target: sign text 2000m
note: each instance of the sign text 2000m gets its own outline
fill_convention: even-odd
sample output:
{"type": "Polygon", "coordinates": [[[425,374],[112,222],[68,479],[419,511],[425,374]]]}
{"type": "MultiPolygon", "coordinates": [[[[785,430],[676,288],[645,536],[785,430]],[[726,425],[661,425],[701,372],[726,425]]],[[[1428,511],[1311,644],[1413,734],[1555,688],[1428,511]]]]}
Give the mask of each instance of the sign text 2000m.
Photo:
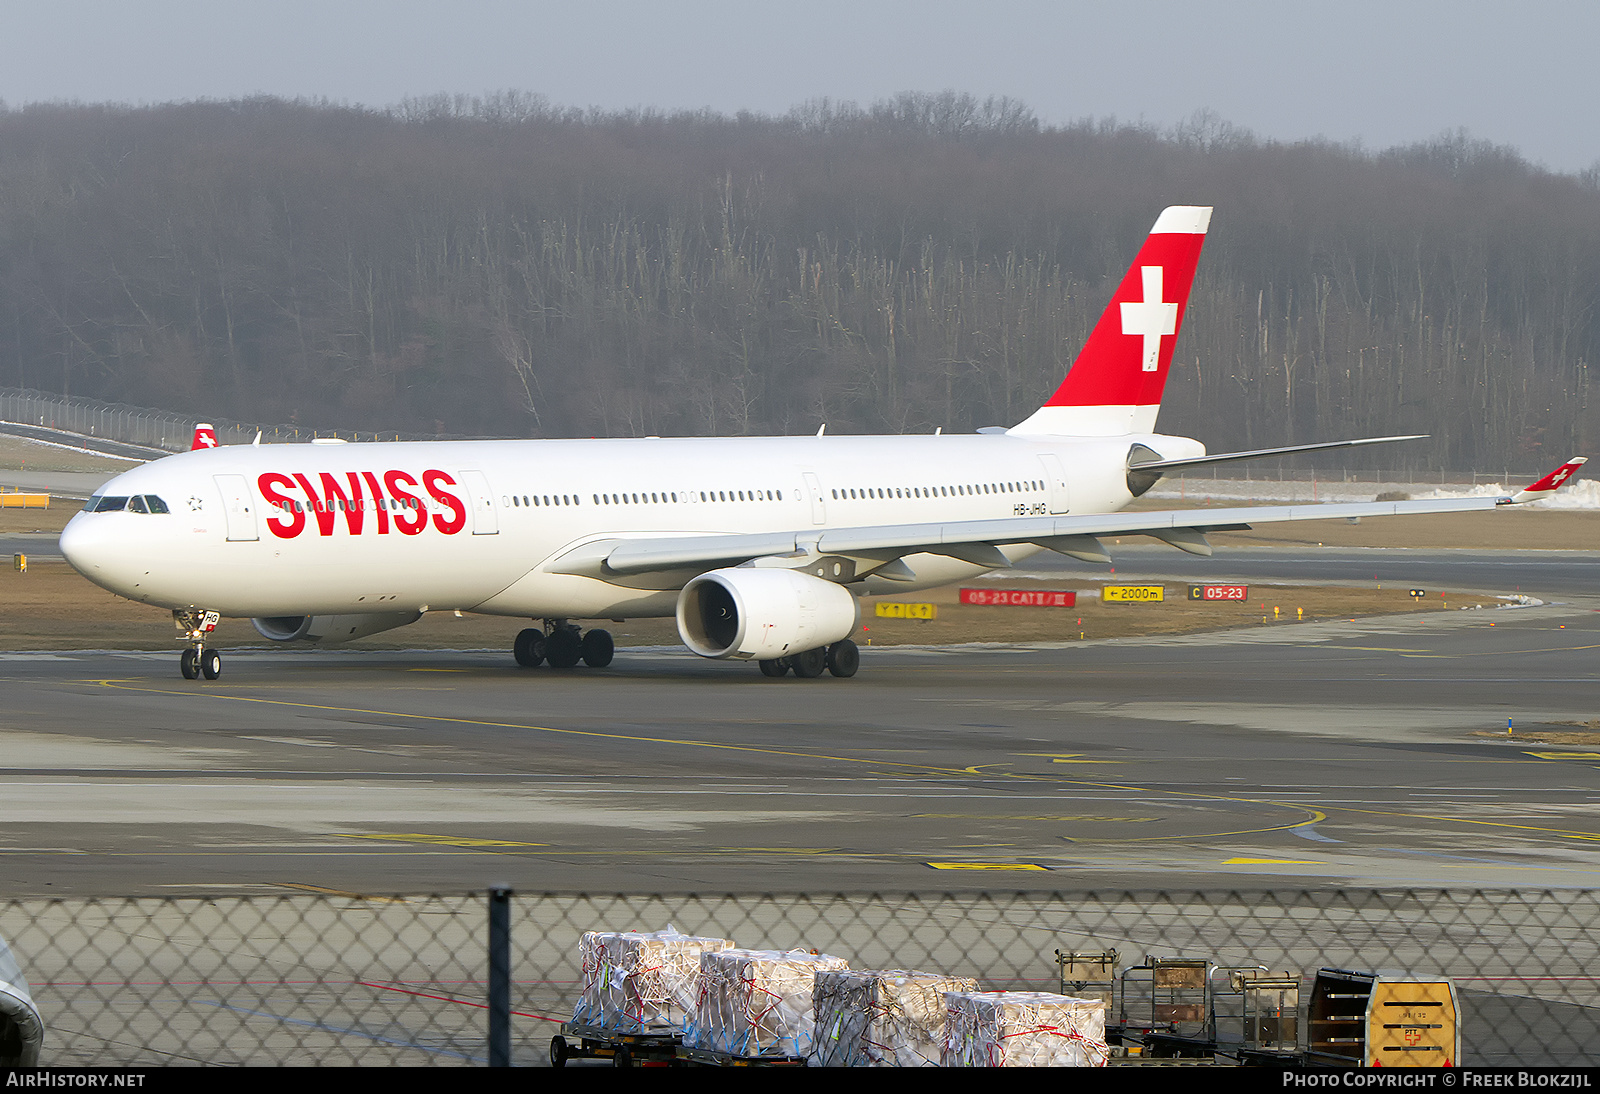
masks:
{"type": "Polygon", "coordinates": [[[1164,601],[1164,586],[1103,586],[1102,597],[1105,602],[1157,602],[1164,601]]]}

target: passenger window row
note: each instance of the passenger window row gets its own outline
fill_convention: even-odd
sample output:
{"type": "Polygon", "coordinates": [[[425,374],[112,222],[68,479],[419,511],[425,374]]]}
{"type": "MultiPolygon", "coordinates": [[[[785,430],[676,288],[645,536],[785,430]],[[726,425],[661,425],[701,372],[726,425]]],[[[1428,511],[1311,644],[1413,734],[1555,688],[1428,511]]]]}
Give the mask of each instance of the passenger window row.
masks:
{"type": "MultiPolygon", "coordinates": [[[[319,500],[310,504],[294,499],[270,502],[271,505],[286,512],[330,512],[336,510],[342,512],[369,511],[368,498],[353,499],[336,498],[319,500]]],[[[381,497],[373,500],[374,507],[394,510],[405,509],[421,509],[426,507],[423,501],[414,497],[404,499],[381,497]]]]}
{"type": "Polygon", "coordinates": [[[1043,482],[1030,480],[1025,482],[950,485],[934,487],[868,488],[840,488],[832,490],[833,499],[838,500],[946,497],[1033,492],[1043,489],[1043,482]]]}
{"type": "MultiPolygon", "coordinates": [[[[596,505],[633,505],[677,503],[692,500],[691,495],[674,492],[611,493],[609,494],[592,494],[592,503],[596,505]]],[[[698,491],[699,500],[703,502],[724,502],[783,501],[783,490],[698,491]]],[[[581,500],[575,495],[517,495],[503,498],[503,503],[513,507],[546,507],[554,505],[579,505],[581,500]]]]}

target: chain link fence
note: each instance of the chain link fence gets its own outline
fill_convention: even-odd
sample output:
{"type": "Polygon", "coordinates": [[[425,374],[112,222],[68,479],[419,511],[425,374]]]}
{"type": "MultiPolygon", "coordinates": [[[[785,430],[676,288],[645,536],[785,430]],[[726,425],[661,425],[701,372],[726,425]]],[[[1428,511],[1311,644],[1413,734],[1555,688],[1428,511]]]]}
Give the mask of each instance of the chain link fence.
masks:
{"type": "MultiPolygon", "coordinates": [[[[578,937],[585,930],[662,930],[720,936],[746,948],[813,949],[847,958],[854,968],[911,968],[975,977],[985,989],[1055,990],[1055,951],[1116,948],[1128,963],[1140,956],[1204,958],[1223,965],[1259,965],[1308,978],[1324,966],[1454,979],[1463,1005],[1463,1063],[1494,1065],[1592,1065],[1600,1054],[1600,891],[1341,891],[696,895],[518,894],[511,901],[510,1058],[517,1065],[545,1064],[550,1040],[571,1012],[580,987],[578,937]]],[[[264,897],[18,901],[0,903],[0,930],[20,961],[47,1029],[41,1063],[62,1066],[147,1066],[153,1064],[484,1064],[489,1058],[489,902],[485,894],[384,898],[305,894],[264,897]]]]}
{"type": "Polygon", "coordinates": [[[213,424],[219,444],[250,444],[260,430],[263,443],[290,443],[320,437],[338,438],[352,441],[377,441],[465,439],[449,435],[411,434],[394,431],[315,430],[294,425],[247,423],[216,417],[204,419],[147,408],[77,399],[28,389],[0,388],[0,421],[103,439],[165,452],[178,452],[190,449],[196,423],[207,419],[213,424]]]}

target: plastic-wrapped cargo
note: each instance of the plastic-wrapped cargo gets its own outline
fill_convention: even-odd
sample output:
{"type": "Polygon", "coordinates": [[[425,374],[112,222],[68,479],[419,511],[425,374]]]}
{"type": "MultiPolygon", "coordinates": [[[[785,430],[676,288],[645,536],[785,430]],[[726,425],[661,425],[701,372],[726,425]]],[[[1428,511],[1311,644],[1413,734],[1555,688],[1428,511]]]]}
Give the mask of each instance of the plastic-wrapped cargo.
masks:
{"type": "Polygon", "coordinates": [[[670,927],[661,932],[585,932],[580,939],[582,989],[572,1017],[574,1023],[625,1033],[671,1033],[683,1031],[700,995],[700,958],[704,952],[730,949],[733,944],[728,939],[682,935],[670,927]]]}
{"type": "Polygon", "coordinates": [[[817,972],[848,968],[845,959],[803,951],[765,951],[730,949],[701,954],[701,992],[697,1007],[683,1039],[686,1046],[743,1057],[769,1056],[804,1057],[811,1053],[814,1025],[813,987],[817,972]]]}
{"type": "Polygon", "coordinates": [[[1104,1066],[1110,1054],[1105,1040],[1105,1003],[1101,1000],[1035,992],[954,992],[946,994],[946,1019],[941,1065],[971,1067],[1104,1066]]]}
{"type": "Polygon", "coordinates": [[[908,970],[844,970],[818,971],[814,987],[815,1042],[810,1059],[811,1066],[874,1067],[914,1067],[939,1066],[946,1019],[945,992],[976,992],[976,980],[908,970]]]}

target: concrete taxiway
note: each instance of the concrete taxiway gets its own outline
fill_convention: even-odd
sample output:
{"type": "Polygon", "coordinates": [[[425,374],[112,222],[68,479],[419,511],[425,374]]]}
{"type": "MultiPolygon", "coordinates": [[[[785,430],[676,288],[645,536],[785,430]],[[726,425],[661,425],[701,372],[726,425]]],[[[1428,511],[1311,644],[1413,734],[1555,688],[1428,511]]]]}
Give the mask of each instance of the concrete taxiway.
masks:
{"type": "Polygon", "coordinates": [[[705,662],[677,649],[623,650],[608,670],[515,670],[505,652],[238,651],[228,655],[221,681],[183,682],[173,654],[0,654],[7,683],[0,738],[0,890],[13,897],[77,894],[188,894],[304,888],[367,892],[456,890],[503,882],[523,890],[584,888],[628,891],[1389,885],[1590,886],[1600,837],[1600,752],[1578,724],[1593,719],[1600,615],[1589,602],[1260,628],[1205,635],[1013,647],[867,649],[855,680],[765,680],[749,665],[705,662]]]}

